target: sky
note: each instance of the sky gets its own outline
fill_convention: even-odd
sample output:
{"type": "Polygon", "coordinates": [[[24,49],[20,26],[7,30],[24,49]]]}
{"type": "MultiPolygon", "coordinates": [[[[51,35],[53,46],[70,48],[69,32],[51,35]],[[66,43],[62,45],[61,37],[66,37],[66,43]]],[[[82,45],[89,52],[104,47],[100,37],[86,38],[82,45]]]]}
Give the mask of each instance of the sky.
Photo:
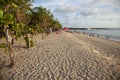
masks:
{"type": "Polygon", "coordinates": [[[92,28],[90,27],[95,28],[120,28],[120,0],[34,0],[33,7],[37,7],[41,6],[51,10],[52,14],[53,12],[54,17],[58,19],[62,25],[64,27],[68,27],[85,28],[92,28]]]}

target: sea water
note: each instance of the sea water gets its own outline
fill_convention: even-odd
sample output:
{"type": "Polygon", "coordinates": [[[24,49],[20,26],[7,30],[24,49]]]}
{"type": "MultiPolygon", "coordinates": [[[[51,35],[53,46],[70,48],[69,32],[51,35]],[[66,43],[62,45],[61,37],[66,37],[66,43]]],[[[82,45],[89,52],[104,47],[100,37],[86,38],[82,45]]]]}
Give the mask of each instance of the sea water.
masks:
{"type": "Polygon", "coordinates": [[[99,35],[100,37],[104,37],[109,36],[109,39],[117,41],[120,41],[120,28],[105,28],[101,29],[93,29],[83,30],[79,30],[79,32],[82,32],[83,34],[83,32],[87,34],[90,34],[99,35]]]}

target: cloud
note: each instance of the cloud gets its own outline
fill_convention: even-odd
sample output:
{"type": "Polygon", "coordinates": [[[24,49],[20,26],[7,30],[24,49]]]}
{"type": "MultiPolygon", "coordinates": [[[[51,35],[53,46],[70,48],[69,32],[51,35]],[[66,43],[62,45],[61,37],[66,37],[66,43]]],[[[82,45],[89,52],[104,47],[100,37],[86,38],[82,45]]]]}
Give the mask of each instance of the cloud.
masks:
{"type": "Polygon", "coordinates": [[[120,0],[116,0],[116,2],[120,7],[120,0]]]}
{"type": "Polygon", "coordinates": [[[56,16],[55,17],[59,19],[63,26],[82,27],[99,27],[101,26],[106,27],[108,26],[113,27],[117,26],[115,27],[120,27],[119,24],[120,26],[120,14],[119,16],[120,12],[120,0],[35,0],[34,6],[42,6],[48,8],[46,9],[51,9],[52,13],[56,16]]]}
{"type": "Polygon", "coordinates": [[[77,11],[78,9],[76,7],[72,6],[67,7],[65,6],[58,6],[60,7],[56,7],[54,10],[54,12],[61,13],[70,13],[70,14],[77,11]]]}

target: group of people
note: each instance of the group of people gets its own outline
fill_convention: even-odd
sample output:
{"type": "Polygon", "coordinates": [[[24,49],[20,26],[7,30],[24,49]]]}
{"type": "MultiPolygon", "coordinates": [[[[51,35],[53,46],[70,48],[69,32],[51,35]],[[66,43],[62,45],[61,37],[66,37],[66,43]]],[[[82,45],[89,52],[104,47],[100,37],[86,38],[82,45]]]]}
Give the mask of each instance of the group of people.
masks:
{"type": "MultiPolygon", "coordinates": [[[[90,36],[94,36],[96,35],[92,33],[88,33],[90,34],[83,32],[83,34],[87,34],[90,36]]],[[[109,36],[105,36],[106,39],[109,39],[109,36]]],[[[101,36],[97,34],[96,36],[99,37],[101,36]]]]}

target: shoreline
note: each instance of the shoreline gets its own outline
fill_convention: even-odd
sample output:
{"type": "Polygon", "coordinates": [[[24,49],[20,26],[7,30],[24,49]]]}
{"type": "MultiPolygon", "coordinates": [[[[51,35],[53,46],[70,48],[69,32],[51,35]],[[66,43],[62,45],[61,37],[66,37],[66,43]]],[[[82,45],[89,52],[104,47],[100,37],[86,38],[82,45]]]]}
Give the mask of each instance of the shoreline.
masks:
{"type": "MultiPolygon", "coordinates": [[[[90,37],[94,37],[101,39],[108,40],[115,42],[116,42],[120,43],[120,40],[113,38],[109,37],[108,39],[105,37],[107,36],[99,35],[99,37],[97,37],[97,34],[94,34],[94,36],[90,36],[90,37]]],[[[90,33],[87,33],[89,34],[86,34],[88,37],[90,33]]],[[[82,34],[84,33],[79,33],[82,34]]]]}
{"type": "MultiPolygon", "coordinates": [[[[120,36],[117,36],[112,34],[107,35],[109,34],[108,33],[106,34],[107,33],[101,34],[103,32],[99,33],[101,32],[96,32],[92,31],[94,32],[87,30],[82,30],[84,31],[80,30],[74,30],[76,31],[72,30],[71,31],[75,32],[89,35],[103,38],[109,39],[115,41],[120,42],[120,36]],[[115,37],[113,36],[116,36],[116,39],[115,37]]],[[[98,28],[97,30],[99,30],[98,28]]],[[[93,28],[93,30],[94,30],[94,29],[93,28]]],[[[108,28],[108,30],[109,30],[109,29],[108,28]]],[[[110,28],[110,30],[111,30],[111,29],[110,28]]],[[[101,31],[102,31],[102,30],[101,29],[101,31]]],[[[117,32],[117,34],[118,34],[118,33],[117,32]]]]}

